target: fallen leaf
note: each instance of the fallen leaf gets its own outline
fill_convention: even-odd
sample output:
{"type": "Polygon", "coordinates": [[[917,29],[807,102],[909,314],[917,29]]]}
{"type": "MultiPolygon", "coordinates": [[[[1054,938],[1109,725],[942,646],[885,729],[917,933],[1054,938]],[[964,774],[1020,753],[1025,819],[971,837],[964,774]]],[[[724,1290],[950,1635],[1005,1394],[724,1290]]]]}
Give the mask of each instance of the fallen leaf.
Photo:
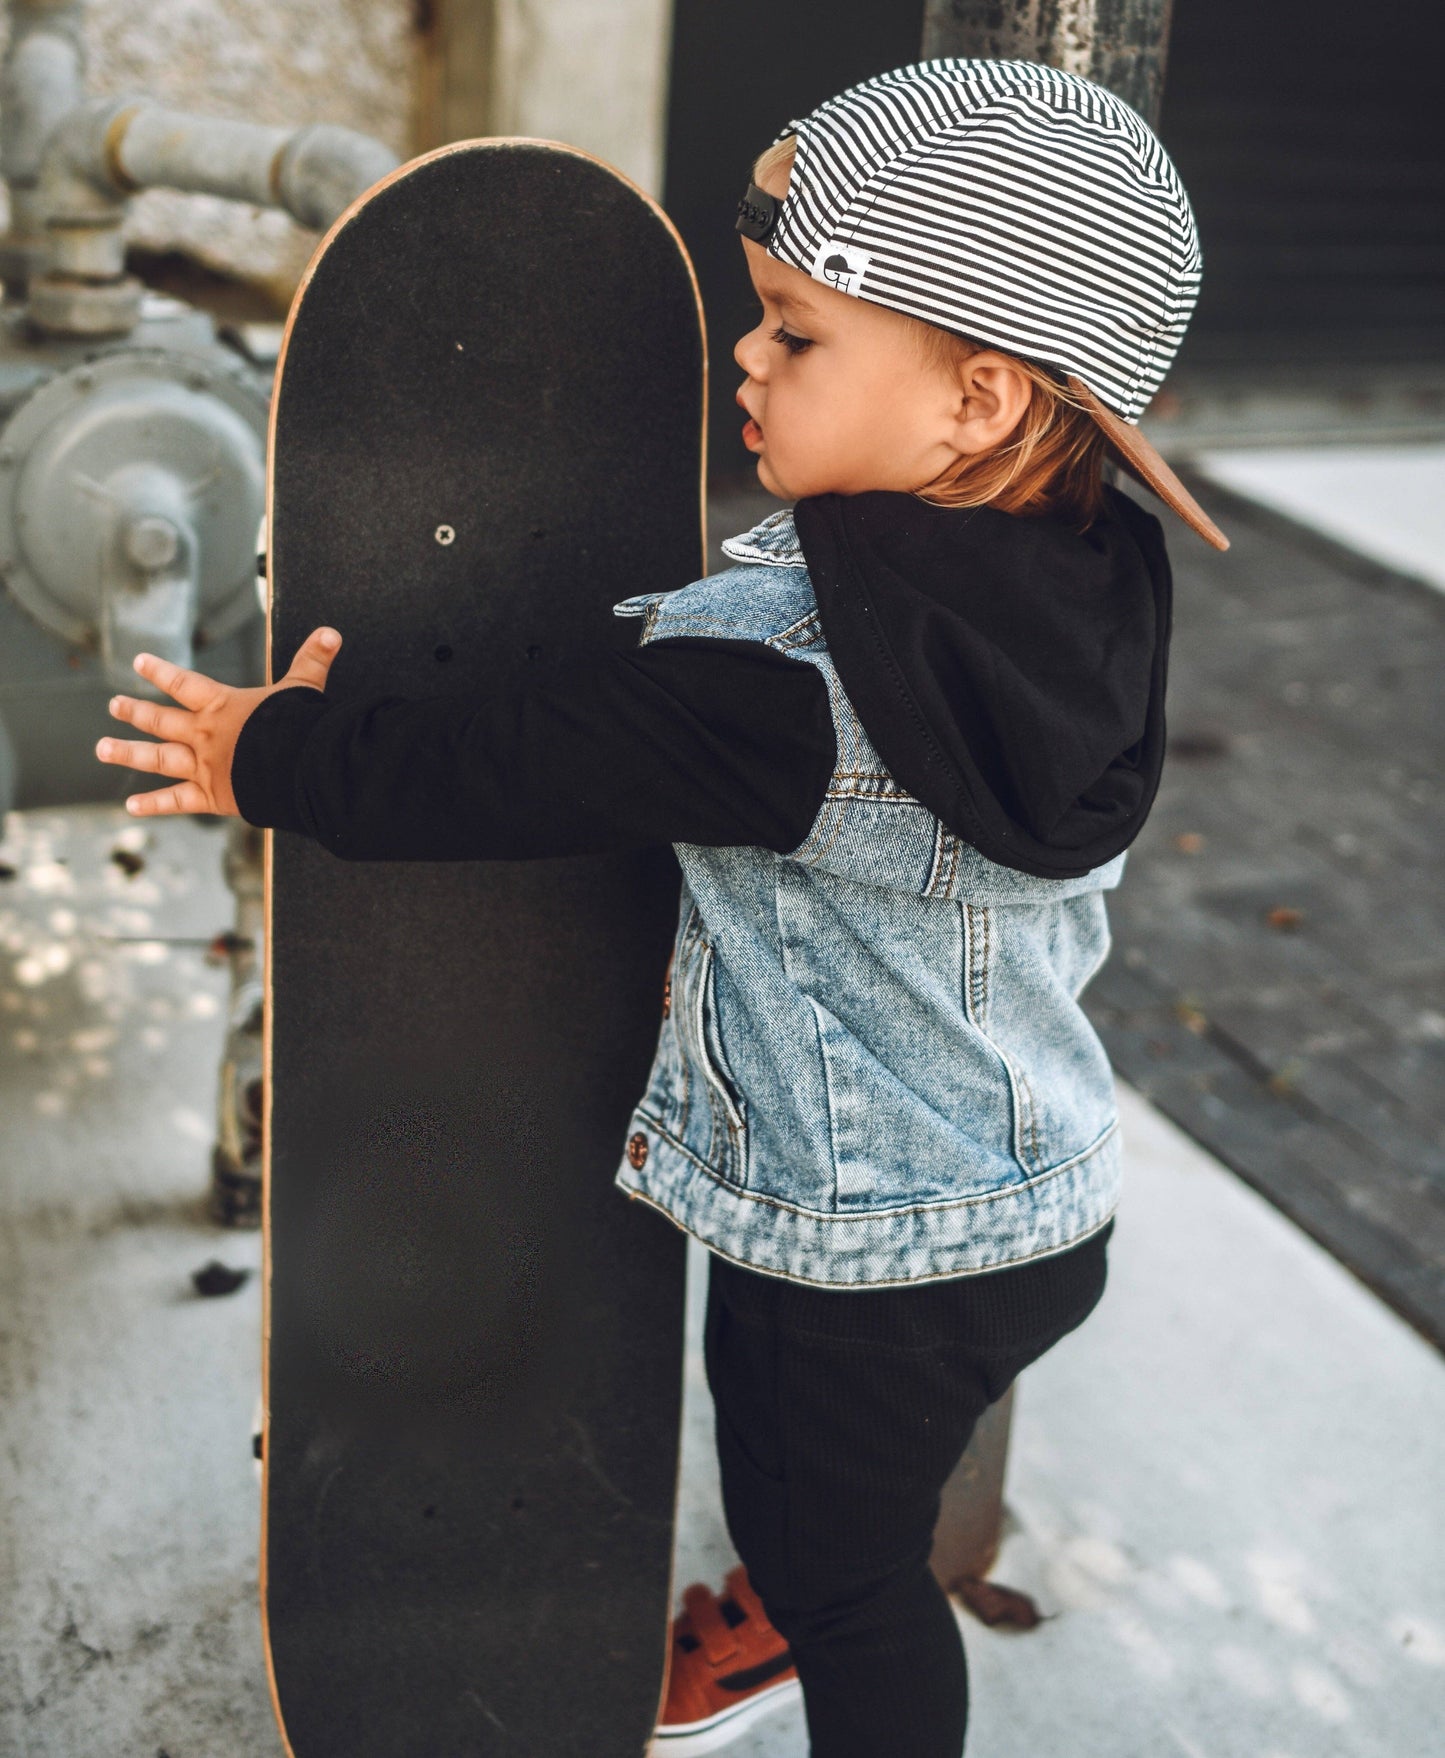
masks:
{"type": "Polygon", "coordinates": [[[1194,832],[1184,832],[1175,836],[1174,845],[1179,851],[1188,854],[1197,854],[1202,850],[1205,844],[1205,838],[1202,834],[1194,832]]]}
{"type": "Polygon", "coordinates": [[[1303,912],[1298,908],[1287,906],[1280,906],[1270,910],[1267,914],[1266,920],[1271,927],[1283,931],[1291,931],[1299,927],[1303,919],[1303,912]]]}
{"type": "Polygon", "coordinates": [[[1227,735],[1217,731],[1203,729],[1192,732],[1181,732],[1169,737],[1166,749],[1169,756],[1185,760],[1207,760],[1222,757],[1230,753],[1231,745],[1227,735]]]}
{"type": "Polygon", "coordinates": [[[249,937],[243,936],[232,930],[225,930],[216,934],[207,947],[205,958],[208,964],[219,965],[240,951],[253,949],[254,941],[249,937]]]}
{"type": "Polygon", "coordinates": [[[1277,1096],[1287,1097],[1294,1093],[1298,1079],[1305,1069],[1305,1065],[1299,1058],[1292,1058],[1271,1074],[1266,1081],[1267,1089],[1277,1096]]]}
{"type": "Polygon", "coordinates": [[[251,1273],[248,1268],[234,1268],[213,1260],[192,1274],[192,1281],[197,1293],[203,1297],[211,1298],[228,1295],[239,1289],[249,1278],[251,1273]]]}
{"type": "Polygon", "coordinates": [[[961,1577],[950,1584],[950,1591],[958,1597],[970,1612],[986,1625],[1021,1630],[1031,1630],[1044,1620],[1032,1598],[1026,1594],[998,1583],[971,1577],[961,1577]]]}

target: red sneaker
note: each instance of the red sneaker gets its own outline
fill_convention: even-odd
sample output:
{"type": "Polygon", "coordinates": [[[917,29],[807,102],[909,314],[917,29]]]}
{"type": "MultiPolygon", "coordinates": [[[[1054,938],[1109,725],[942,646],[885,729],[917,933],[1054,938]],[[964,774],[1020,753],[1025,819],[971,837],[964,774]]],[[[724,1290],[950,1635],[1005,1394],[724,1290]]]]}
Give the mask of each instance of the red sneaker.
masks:
{"type": "Polygon", "coordinates": [[[684,1610],[674,1623],[666,1705],[651,1748],[654,1758],[689,1758],[724,1747],[761,1716],[801,1688],[787,1646],[771,1624],[741,1564],[728,1574],[721,1598],[703,1584],[691,1584],[683,1594],[684,1610]]]}

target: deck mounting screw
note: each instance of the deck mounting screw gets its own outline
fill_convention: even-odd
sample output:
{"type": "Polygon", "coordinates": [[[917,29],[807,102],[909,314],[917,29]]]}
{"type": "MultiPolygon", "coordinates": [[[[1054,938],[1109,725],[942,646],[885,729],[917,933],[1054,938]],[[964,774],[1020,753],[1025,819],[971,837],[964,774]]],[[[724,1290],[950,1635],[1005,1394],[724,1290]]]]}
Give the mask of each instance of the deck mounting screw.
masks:
{"type": "Polygon", "coordinates": [[[453,527],[448,524],[441,524],[435,529],[435,541],[442,546],[448,546],[455,541],[456,533],[453,527]]]}

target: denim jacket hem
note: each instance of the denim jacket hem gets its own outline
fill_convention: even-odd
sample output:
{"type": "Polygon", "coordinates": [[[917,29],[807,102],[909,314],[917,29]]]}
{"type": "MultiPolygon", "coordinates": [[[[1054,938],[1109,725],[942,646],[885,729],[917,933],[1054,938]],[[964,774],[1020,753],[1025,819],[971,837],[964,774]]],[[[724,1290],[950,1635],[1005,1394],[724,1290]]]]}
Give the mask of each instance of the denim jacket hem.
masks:
{"type": "Polygon", "coordinates": [[[1121,1146],[1117,1122],[1077,1156],[1028,1181],[955,1199],[903,1207],[823,1214],[736,1187],[670,1136],[658,1119],[639,1108],[630,1127],[648,1140],[645,1180],[625,1157],[615,1182],[628,1196],[644,1200],[717,1254],[751,1269],[819,1287],[878,1287],[956,1277],[1011,1267],[1069,1249],[1103,1227],[1118,1207],[1122,1170],[1121,1146]],[[987,1207],[988,1226],[979,1227],[979,1210],[987,1207]]]}

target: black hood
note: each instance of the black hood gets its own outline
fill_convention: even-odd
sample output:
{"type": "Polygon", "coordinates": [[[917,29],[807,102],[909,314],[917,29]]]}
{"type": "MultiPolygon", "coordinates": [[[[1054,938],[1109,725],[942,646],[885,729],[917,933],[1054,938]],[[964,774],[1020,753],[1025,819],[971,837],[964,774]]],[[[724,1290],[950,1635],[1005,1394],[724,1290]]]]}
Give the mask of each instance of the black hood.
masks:
{"type": "Polygon", "coordinates": [[[1104,514],[1082,535],[1054,519],[1021,517],[986,508],[949,510],[894,492],[820,496],[797,503],[795,521],[817,597],[822,627],[841,680],[871,740],[894,777],[957,834],[994,862],[1041,877],[1074,877],[1127,848],[1144,822],[1157,789],[1165,741],[1164,705],[1171,612],[1171,577],[1159,522],[1118,490],[1109,488],[1104,514]]]}

